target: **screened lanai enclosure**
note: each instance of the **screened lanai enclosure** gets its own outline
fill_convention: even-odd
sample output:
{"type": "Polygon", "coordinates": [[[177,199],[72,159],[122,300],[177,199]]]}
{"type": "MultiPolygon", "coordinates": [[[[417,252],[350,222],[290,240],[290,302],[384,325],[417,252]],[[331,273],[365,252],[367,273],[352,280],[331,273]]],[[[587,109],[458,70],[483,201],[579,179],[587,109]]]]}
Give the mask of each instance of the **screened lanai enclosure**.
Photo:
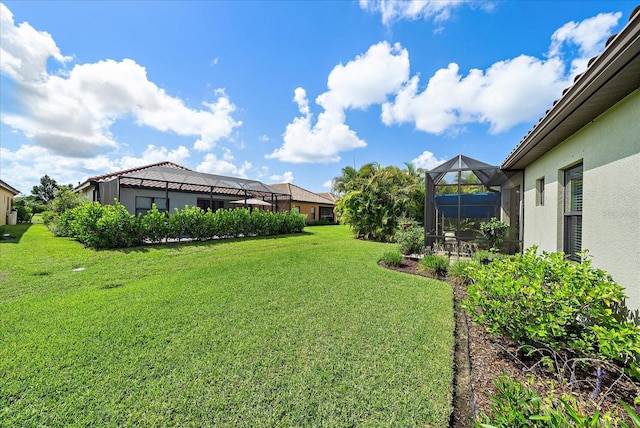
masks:
{"type": "Polygon", "coordinates": [[[454,158],[425,173],[425,211],[424,215],[425,245],[428,252],[444,251],[449,254],[468,255],[480,248],[483,242],[480,232],[480,224],[489,220],[493,217],[500,218],[501,201],[500,186],[507,179],[499,168],[459,154],[454,158]]]}

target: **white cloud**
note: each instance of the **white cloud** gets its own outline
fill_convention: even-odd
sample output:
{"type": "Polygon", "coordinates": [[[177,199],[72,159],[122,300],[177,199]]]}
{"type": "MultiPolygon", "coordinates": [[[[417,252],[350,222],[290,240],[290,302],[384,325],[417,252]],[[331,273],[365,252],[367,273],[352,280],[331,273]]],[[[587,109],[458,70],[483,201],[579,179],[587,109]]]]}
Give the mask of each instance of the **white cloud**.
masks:
{"type": "Polygon", "coordinates": [[[531,120],[540,114],[567,84],[564,75],[564,64],[556,58],[543,61],[533,57],[522,55],[517,58],[496,63],[484,72],[476,69],[471,70],[467,76],[460,75],[458,64],[452,63],[445,69],[438,70],[429,81],[424,91],[418,93],[419,77],[415,76],[399,91],[393,103],[383,104],[382,120],[387,126],[396,123],[413,122],[416,128],[429,133],[440,134],[470,123],[489,123],[491,133],[502,132],[523,121],[531,120]]]}
{"type": "Polygon", "coordinates": [[[426,170],[430,170],[441,164],[448,159],[438,159],[431,151],[425,151],[417,157],[411,161],[414,167],[418,168],[422,168],[426,170]]]}
{"type": "Polygon", "coordinates": [[[450,0],[446,1],[440,0],[360,0],[359,3],[361,8],[368,11],[381,14],[383,24],[388,25],[389,23],[403,19],[412,20],[420,19],[431,20],[435,22],[440,22],[449,19],[453,10],[466,2],[463,0],[450,0]]]}
{"type": "Polygon", "coordinates": [[[345,109],[365,109],[371,105],[381,103],[386,100],[388,95],[398,90],[409,75],[409,63],[408,52],[398,44],[392,46],[386,42],[381,42],[370,47],[365,54],[356,57],[345,65],[339,64],[329,73],[327,86],[329,90],[316,98],[316,103],[324,109],[314,125],[305,89],[300,87],[295,89],[294,98],[301,116],[295,118],[286,128],[283,138],[284,144],[265,158],[297,163],[310,162],[336,162],[341,160],[339,153],[367,146],[345,122],[345,109]]]}
{"type": "Polygon", "coordinates": [[[605,43],[607,39],[617,25],[622,14],[619,12],[615,13],[601,13],[594,17],[586,19],[578,23],[572,21],[567,23],[553,33],[552,40],[548,55],[552,57],[562,55],[562,49],[574,45],[578,48],[579,56],[572,61],[572,69],[571,74],[574,75],[586,69],[587,63],[590,58],[600,53],[604,48],[605,43]]]}
{"type": "Polygon", "coordinates": [[[183,146],[170,150],[165,147],[147,146],[141,156],[125,156],[115,159],[102,155],[86,158],[70,157],[56,153],[44,147],[26,144],[13,151],[0,146],[0,169],[4,180],[24,193],[29,196],[32,185],[38,184],[41,176],[48,175],[60,184],[76,184],[90,177],[168,160],[180,164],[184,163],[190,155],[189,150],[183,146]]]}
{"type": "Polygon", "coordinates": [[[205,155],[204,159],[196,168],[197,171],[220,175],[244,178],[247,178],[247,171],[253,167],[251,163],[246,161],[240,166],[235,165],[232,161],[235,159],[226,155],[226,159],[218,159],[215,154],[210,153],[205,155]]]}
{"type": "Polygon", "coordinates": [[[131,156],[125,156],[114,162],[117,170],[123,170],[160,162],[169,161],[179,164],[181,164],[188,160],[190,153],[186,147],[180,146],[174,150],[170,150],[165,147],[157,147],[153,145],[148,145],[140,157],[131,156]]]}
{"type": "Polygon", "coordinates": [[[95,63],[75,65],[70,71],[56,76],[47,72],[47,59],[53,58],[62,64],[70,59],[61,54],[50,34],[36,30],[27,23],[15,26],[11,12],[1,4],[1,29],[2,51],[0,57],[0,70],[16,82],[21,109],[3,113],[1,119],[3,123],[20,132],[36,144],[61,155],[89,158],[119,146],[110,130],[111,125],[117,120],[132,117],[140,125],[184,136],[197,136],[194,146],[197,150],[211,150],[219,140],[228,137],[241,123],[232,117],[235,107],[223,91],[217,89],[213,102],[202,102],[202,109],[191,109],[180,99],[171,96],[147,78],[146,69],[130,59],[116,61],[109,59],[95,63]]]}
{"type": "Polygon", "coordinates": [[[287,171],[282,174],[275,174],[270,176],[269,179],[273,181],[274,182],[280,183],[284,182],[288,183],[292,183],[294,180],[293,172],[291,171],[287,171]]]}
{"type": "Polygon", "coordinates": [[[324,182],[322,186],[323,188],[332,189],[333,184],[333,180],[328,180],[324,182]]]}
{"type": "Polygon", "coordinates": [[[461,75],[458,64],[452,63],[446,68],[438,70],[430,79],[425,89],[419,93],[419,76],[412,77],[398,92],[394,101],[383,104],[381,119],[387,125],[406,123],[414,123],[416,129],[435,134],[460,130],[465,124],[478,123],[488,124],[490,133],[498,133],[506,131],[519,123],[535,120],[560,95],[562,90],[569,86],[575,73],[583,70],[589,57],[600,51],[621,14],[602,14],[578,23],[569,23],[554,33],[548,57],[543,59],[525,55],[495,63],[485,70],[472,69],[466,76],[461,75]],[[566,74],[568,60],[562,58],[560,48],[569,41],[579,47],[580,56],[572,61],[571,72],[566,74]]]}

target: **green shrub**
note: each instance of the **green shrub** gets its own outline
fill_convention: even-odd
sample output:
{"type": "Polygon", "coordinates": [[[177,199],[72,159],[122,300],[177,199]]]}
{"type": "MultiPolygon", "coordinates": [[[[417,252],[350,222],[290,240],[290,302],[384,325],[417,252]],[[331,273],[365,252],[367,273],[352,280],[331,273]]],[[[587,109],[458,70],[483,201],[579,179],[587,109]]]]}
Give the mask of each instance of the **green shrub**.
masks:
{"type": "Polygon", "coordinates": [[[396,250],[390,250],[385,252],[378,261],[388,266],[398,266],[402,265],[403,257],[400,251],[396,250]]]}
{"type": "MultiPolygon", "coordinates": [[[[583,410],[575,398],[567,394],[557,397],[551,396],[543,398],[536,394],[529,385],[510,378],[505,374],[494,380],[497,393],[491,396],[490,413],[480,413],[478,420],[474,422],[475,427],[506,427],[541,427],[558,428],[573,427],[577,428],[600,427],[614,427],[629,428],[633,426],[609,413],[600,415],[600,410],[596,410],[594,414],[589,414],[583,410]]],[[[625,410],[636,427],[640,421],[636,413],[627,404],[623,403],[625,410]]]]}
{"type": "Polygon", "coordinates": [[[399,221],[400,226],[397,230],[394,236],[394,239],[398,245],[400,252],[405,255],[421,253],[424,245],[424,229],[414,220],[403,218],[399,221]]]}
{"type": "Polygon", "coordinates": [[[446,277],[448,269],[449,263],[448,259],[446,257],[432,254],[427,254],[420,261],[418,265],[418,269],[434,277],[438,278],[442,278],[446,277]]]}
{"type": "Polygon", "coordinates": [[[493,260],[500,256],[497,254],[487,250],[481,250],[474,252],[472,256],[472,260],[479,263],[485,263],[493,260]]]}
{"type": "Polygon", "coordinates": [[[472,263],[471,261],[465,260],[458,260],[450,265],[448,272],[449,277],[454,281],[460,284],[469,284],[471,281],[470,274],[468,270],[472,263]]]}
{"type": "Polygon", "coordinates": [[[155,202],[150,210],[142,217],[142,226],[144,230],[145,239],[153,243],[158,243],[167,238],[169,230],[169,223],[167,214],[158,210],[155,202]]]}
{"type": "Polygon", "coordinates": [[[155,205],[144,215],[134,216],[128,213],[125,207],[116,201],[114,205],[101,206],[98,202],[92,203],[66,211],[58,216],[51,228],[57,236],[65,236],[72,237],[88,246],[96,248],[112,248],[129,247],[142,244],[146,241],[157,243],[168,238],[182,239],[186,237],[199,240],[243,235],[248,236],[272,234],[297,233],[302,232],[305,226],[305,217],[297,213],[282,212],[278,213],[255,211],[251,213],[247,209],[204,211],[198,207],[187,206],[182,210],[175,209],[173,214],[168,216],[163,212],[159,212],[155,205]]]}
{"type": "Polygon", "coordinates": [[[487,222],[482,222],[480,225],[480,231],[482,235],[486,241],[491,251],[497,252],[499,246],[504,240],[509,227],[505,222],[498,220],[494,217],[487,222]]]}
{"type": "Polygon", "coordinates": [[[584,259],[579,263],[566,260],[563,253],[550,253],[536,254],[537,248],[533,247],[520,254],[507,258],[500,258],[487,265],[475,265],[468,270],[474,282],[468,289],[468,299],[463,303],[474,322],[484,325],[489,332],[505,336],[521,344],[543,345],[557,351],[569,350],[579,357],[612,359],[628,367],[632,375],[639,379],[638,364],[640,360],[640,329],[627,321],[619,321],[612,310],[613,304],[620,304],[625,298],[622,287],[615,283],[604,271],[592,268],[589,260],[584,259]]]}

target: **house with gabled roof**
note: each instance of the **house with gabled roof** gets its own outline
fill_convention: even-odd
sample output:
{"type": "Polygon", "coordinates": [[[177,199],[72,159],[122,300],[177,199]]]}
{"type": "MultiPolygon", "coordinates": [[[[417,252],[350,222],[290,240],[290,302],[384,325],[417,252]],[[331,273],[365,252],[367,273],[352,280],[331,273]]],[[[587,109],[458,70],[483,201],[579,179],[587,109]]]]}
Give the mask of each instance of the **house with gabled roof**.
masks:
{"type": "Polygon", "coordinates": [[[620,32],[609,39],[603,52],[590,60],[587,69],[575,78],[573,83],[553,105],[501,164],[501,168],[511,179],[502,185],[503,203],[502,219],[513,222],[518,220],[524,247],[538,246],[539,251],[564,251],[570,258],[577,259],[581,250],[588,249],[593,266],[608,271],[615,281],[626,288],[627,306],[633,310],[640,310],[640,84],[640,5],[632,13],[628,23],[620,32]]]}
{"type": "Polygon", "coordinates": [[[145,214],[155,203],[160,211],[173,212],[174,208],[181,209],[188,205],[213,210],[239,207],[238,201],[258,200],[267,203],[273,211],[290,210],[291,200],[290,195],[259,181],[211,174],[199,172],[171,162],[162,162],[88,178],[76,187],[75,191],[81,193],[88,201],[96,201],[102,204],[113,204],[116,199],[132,214],[145,214]]]}
{"type": "Polygon", "coordinates": [[[14,223],[15,219],[11,213],[13,208],[13,200],[16,195],[20,194],[20,191],[11,186],[4,181],[0,180],[0,225],[5,225],[9,223],[14,223]]]}
{"type": "Polygon", "coordinates": [[[280,191],[291,195],[291,209],[306,216],[307,222],[311,222],[323,220],[331,223],[335,223],[335,213],[334,215],[335,202],[331,200],[303,188],[290,183],[281,183],[279,184],[270,184],[270,187],[277,189],[280,191]]]}

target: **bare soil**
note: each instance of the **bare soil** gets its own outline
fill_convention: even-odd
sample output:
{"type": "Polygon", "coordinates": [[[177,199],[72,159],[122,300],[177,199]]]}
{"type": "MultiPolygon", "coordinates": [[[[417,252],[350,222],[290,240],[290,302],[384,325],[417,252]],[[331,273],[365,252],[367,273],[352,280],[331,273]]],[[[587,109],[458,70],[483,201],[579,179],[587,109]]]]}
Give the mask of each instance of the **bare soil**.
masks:
{"type": "MultiPolygon", "coordinates": [[[[627,376],[605,376],[602,382],[602,391],[593,400],[591,396],[595,387],[595,377],[587,371],[579,373],[577,386],[571,388],[558,380],[554,373],[548,372],[540,364],[531,370],[536,361],[525,357],[515,344],[504,338],[492,336],[481,326],[473,325],[461,307],[461,303],[466,296],[466,289],[464,285],[452,282],[454,289],[454,308],[456,320],[456,342],[454,356],[455,377],[454,382],[454,409],[450,422],[451,428],[464,428],[473,426],[473,420],[483,413],[487,414],[491,412],[491,404],[490,395],[497,391],[492,381],[503,374],[526,383],[533,376],[534,380],[531,385],[540,396],[544,397],[552,387],[556,394],[567,392],[580,401],[582,410],[591,413],[597,408],[602,412],[611,411],[620,415],[627,415],[619,404],[621,399],[628,403],[633,403],[634,397],[640,396],[640,383],[631,381],[627,376]]],[[[382,266],[410,274],[428,277],[426,273],[419,271],[417,260],[405,259],[401,266],[382,266]]]]}

